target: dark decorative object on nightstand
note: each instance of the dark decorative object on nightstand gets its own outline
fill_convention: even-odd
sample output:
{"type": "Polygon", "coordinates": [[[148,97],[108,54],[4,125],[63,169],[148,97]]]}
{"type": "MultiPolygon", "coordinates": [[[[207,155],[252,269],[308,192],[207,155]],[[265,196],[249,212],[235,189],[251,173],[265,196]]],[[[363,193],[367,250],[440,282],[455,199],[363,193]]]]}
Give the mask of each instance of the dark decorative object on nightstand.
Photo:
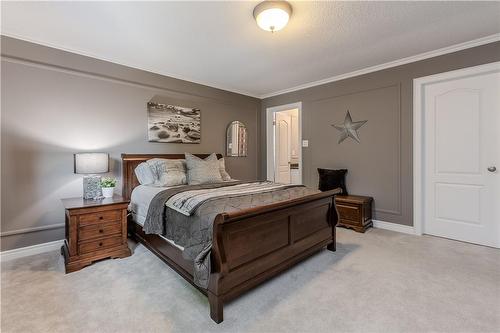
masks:
{"type": "Polygon", "coordinates": [[[364,233],[368,228],[372,226],[372,203],[373,199],[372,197],[351,195],[337,195],[335,198],[337,208],[339,215],[339,221],[337,226],[342,226],[348,228],[354,229],[355,231],[364,233]]]}
{"type": "Polygon", "coordinates": [[[66,273],[73,272],[91,264],[95,261],[106,258],[121,258],[129,256],[131,253],[127,243],[127,209],[129,201],[124,199],[120,196],[113,196],[115,197],[98,200],[86,200],[82,198],[70,198],[62,200],[65,210],[65,242],[60,251],[64,256],[66,273]]]}

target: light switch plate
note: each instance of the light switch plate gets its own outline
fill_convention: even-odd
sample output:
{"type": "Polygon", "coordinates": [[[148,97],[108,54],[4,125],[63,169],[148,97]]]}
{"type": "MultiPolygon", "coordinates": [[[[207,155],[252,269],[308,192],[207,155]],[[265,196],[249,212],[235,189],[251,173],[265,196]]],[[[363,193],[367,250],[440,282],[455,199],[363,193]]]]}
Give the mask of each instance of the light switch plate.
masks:
{"type": "Polygon", "coordinates": [[[308,147],[309,145],[309,141],[307,140],[302,140],[302,147],[308,147]]]}

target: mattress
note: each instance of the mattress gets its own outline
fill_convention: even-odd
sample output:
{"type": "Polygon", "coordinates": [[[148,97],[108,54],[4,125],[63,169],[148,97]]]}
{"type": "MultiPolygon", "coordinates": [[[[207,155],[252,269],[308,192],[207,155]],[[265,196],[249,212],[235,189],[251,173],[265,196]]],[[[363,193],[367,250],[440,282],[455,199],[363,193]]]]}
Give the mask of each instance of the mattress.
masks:
{"type": "MultiPolygon", "coordinates": [[[[151,201],[155,195],[164,190],[168,189],[173,187],[159,187],[140,185],[133,189],[129,206],[129,210],[132,214],[134,222],[138,224],[142,227],[144,223],[151,201]]],[[[171,244],[183,251],[185,249],[181,246],[177,245],[174,241],[167,238],[161,235],[157,235],[159,236],[171,244]]]]}

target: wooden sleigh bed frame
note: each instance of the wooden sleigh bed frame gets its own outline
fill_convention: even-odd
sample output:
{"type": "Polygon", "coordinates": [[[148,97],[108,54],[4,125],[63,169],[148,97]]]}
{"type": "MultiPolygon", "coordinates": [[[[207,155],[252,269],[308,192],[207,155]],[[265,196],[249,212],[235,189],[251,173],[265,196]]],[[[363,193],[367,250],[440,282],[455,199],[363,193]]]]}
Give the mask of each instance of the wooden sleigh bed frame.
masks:
{"type": "MultiPolygon", "coordinates": [[[[193,283],[193,262],[182,258],[182,251],[157,235],[144,233],[141,226],[131,220],[128,222],[130,236],[144,245],[199,290],[208,296],[211,318],[217,323],[223,322],[223,304],[313,254],[326,246],[331,252],[336,250],[336,225],[338,221],[338,215],[335,205],[334,196],[340,193],[340,189],[333,190],[287,201],[230,213],[221,213],[216,216],[213,228],[213,242],[211,254],[211,272],[207,291],[193,283]]],[[[129,200],[133,189],[139,184],[134,172],[138,164],[152,158],[183,159],[185,154],[122,154],[123,180],[123,197],[129,200]]],[[[194,154],[204,159],[209,154],[194,154]]]]}

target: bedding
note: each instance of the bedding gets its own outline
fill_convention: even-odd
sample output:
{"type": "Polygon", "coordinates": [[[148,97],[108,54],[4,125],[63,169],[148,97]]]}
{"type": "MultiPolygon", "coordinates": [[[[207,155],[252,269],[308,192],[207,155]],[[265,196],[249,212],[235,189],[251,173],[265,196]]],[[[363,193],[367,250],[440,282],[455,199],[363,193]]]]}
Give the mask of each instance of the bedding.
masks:
{"type": "Polygon", "coordinates": [[[174,186],[178,185],[187,184],[186,171],[186,161],[181,159],[164,159],[154,158],[156,159],[151,159],[145,162],[149,164],[155,174],[155,181],[154,185],[162,187],[169,186],[174,186]]]}
{"type": "Polygon", "coordinates": [[[149,164],[145,162],[142,162],[136,167],[134,171],[136,176],[138,180],[141,185],[150,185],[154,183],[156,179],[155,175],[152,170],[149,164]]]}
{"type": "Polygon", "coordinates": [[[142,225],[143,225],[148,211],[148,208],[154,196],[163,191],[172,187],[158,187],[154,186],[138,185],[132,192],[129,206],[129,210],[133,215],[138,217],[135,221],[142,225]]]}
{"type": "MultiPolygon", "coordinates": [[[[154,196],[160,192],[171,187],[159,187],[151,186],[139,185],[132,191],[130,203],[128,209],[132,213],[133,221],[143,227],[146,217],[149,205],[154,196]]],[[[158,235],[168,242],[182,251],[185,249],[176,243],[171,239],[169,239],[162,235],[158,235]]]]}
{"type": "Polygon", "coordinates": [[[177,211],[187,216],[191,216],[196,209],[197,208],[206,201],[214,198],[231,197],[246,195],[257,193],[262,193],[271,192],[281,188],[287,188],[291,185],[268,182],[260,182],[258,183],[248,183],[236,184],[229,186],[205,189],[189,190],[178,193],[172,196],[167,200],[166,205],[167,207],[177,211]]]}
{"type": "MultiPolygon", "coordinates": [[[[188,183],[188,176],[187,163],[185,159],[172,159],[154,158],[139,164],[134,171],[138,180],[141,185],[148,185],[162,187],[180,185],[188,183]]],[[[218,160],[218,173],[216,170],[215,161],[217,158],[216,154],[210,155],[207,159],[203,160],[188,153],[190,162],[191,184],[211,183],[215,182],[231,180],[231,177],[226,170],[224,157],[218,160]]]]}
{"type": "MultiPolygon", "coordinates": [[[[255,182],[229,181],[209,184],[188,185],[166,188],[157,192],[150,201],[143,228],[145,233],[162,235],[185,249],[181,252],[184,258],[193,261],[194,267],[194,283],[203,288],[207,288],[210,270],[210,255],[214,220],[216,215],[223,212],[232,212],[293,199],[317,193],[318,191],[299,185],[274,184],[269,182],[255,182]],[[169,199],[188,191],[189,195],[183,197],[187,202],[192,198],[197,197],[189,216],[166,206],[169,199]],[[208,190],[213,190],[213,195],[208,195],[208,190]]],[[[136,189],[132,193],[132,203],[137,196],[136,189]]],[[[142,190],[150,195],[154,192],[150,190],[142,190]]]]}
{"type": "Polygon", "coordinates": [[[158,171],[158,180],[157,185],[162,186],[173,186],[178,185],[187,184],[186,169],[186,164],[184,160],[165,160],[158,171]]]}
{"type": "Polygon", "coordinates": [[[224,158],[220,158],[219,161],[219,170],[223,181],[227,181],[231,180],[231,176],[229,174],[226,170],[225,164],[225,160],[224,158]]]}
{"type": "Polygon", "coordinates": [[[223,180],[221,175],[220,168],[220,163],[215,153],[211,154],[206,159],[202,159],[189,153],[185,153],[187,172],[187,180],[189,185],[195,185],[207,183],[218,183],[223,180]]]}

